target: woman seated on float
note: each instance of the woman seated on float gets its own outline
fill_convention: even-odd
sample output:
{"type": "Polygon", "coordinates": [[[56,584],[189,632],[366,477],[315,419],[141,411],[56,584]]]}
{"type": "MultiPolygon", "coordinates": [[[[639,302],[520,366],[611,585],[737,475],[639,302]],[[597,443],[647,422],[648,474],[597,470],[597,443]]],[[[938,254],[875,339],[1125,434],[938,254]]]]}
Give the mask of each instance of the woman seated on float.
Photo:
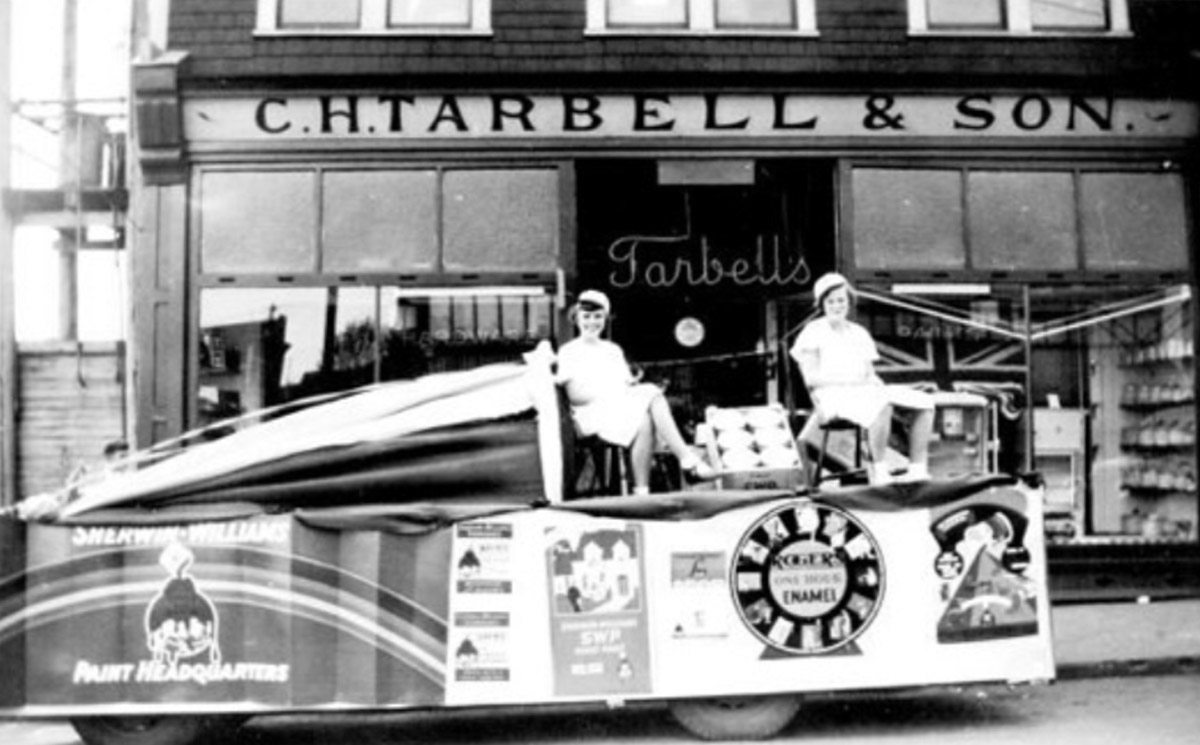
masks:
{"type": "Polygon", "coordinates": [[[603,337],[611,311],[610,301],[604,293],[594,290],[585,290],[569,312],[578,331],[577,337],[563,345],[557,356],[556,382],[564,386],[578,434],[585,437],[594,436],[607,443],[630,449],[632,465],[631,480],[634,494],[649,494],[650,473],[655,445],[660,439],[677,458],[685,475],[691,480],[710,480],[718,474],[697,456],[683,439],[660,386],[639,382],[632,372],[621,347],[603,337]]]}
{"type": "Polygon", "coordinates": [[[790,351],[791,356],[797,361],[813,402],[815,414],[806,424],[800,436],[802,440],[812,435],[817,427],[836,419],[847,420],[867,430],[869,446],[873,461],[871,483],[889,483],[892,479],[884,458],[890,436],[893,407],[913,411],[910,435],[909,465],[904,480],[928,480],[928,447],[932,432],[934,401],[929,394],[907,386],[885,384],[875,370],[875,363],[880,357],[875,342],[865,328],[849,318],[852,307],[852,289],[845,277],[835,272],[820,276],[814,286],[814,303],[820,315],[806,324],[790,351]]]}

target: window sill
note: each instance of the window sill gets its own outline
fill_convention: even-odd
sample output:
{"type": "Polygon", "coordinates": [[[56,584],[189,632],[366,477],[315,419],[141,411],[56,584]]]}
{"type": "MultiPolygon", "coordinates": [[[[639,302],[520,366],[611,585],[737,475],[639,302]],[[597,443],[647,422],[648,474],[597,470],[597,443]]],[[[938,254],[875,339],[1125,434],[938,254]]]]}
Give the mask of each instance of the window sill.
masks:
{"type": "Polygon", "coordinates": [[[1053,39],[1060,40],[1069,39],[1090,40],[1113,39],[1132,39],[1135,35],[1129,31],[1110,31],[1096,32],[1084,31],[1076,32],[1054,31],[1034,31],[1022,32],[998,30],[932,30],[910,29],[907,34],[911,38],[940,38],[1030,39],[1053,39]]]}
{"type": "Polygon", "coordinates": [[[802,39],[815,39],[821,35],[815,30],[731,29],[707,29],[703,30],[681,29],[622,29],[588,29],[583,33],[587,37],[601,38],[608,37],[660,37],[683,38],[691,37],[702,38],[720,37],[729,38],[747,37],[751,38],[802,39]]]}
{"type": "Polygon", "coordinates": [[[466,38],[484,38],[493,36],[493,31],[489,29],[476,30],[472,29],[406,29],[282,29],[278,30],[260,29],[254,31],[253,36],[258,39],[266,39],[281,38],[285,39],[304,38],[342,38],[349,37],[358,38],[369,37],[384,38],[407,37],[443,38],[447,37],[466,38]]]}

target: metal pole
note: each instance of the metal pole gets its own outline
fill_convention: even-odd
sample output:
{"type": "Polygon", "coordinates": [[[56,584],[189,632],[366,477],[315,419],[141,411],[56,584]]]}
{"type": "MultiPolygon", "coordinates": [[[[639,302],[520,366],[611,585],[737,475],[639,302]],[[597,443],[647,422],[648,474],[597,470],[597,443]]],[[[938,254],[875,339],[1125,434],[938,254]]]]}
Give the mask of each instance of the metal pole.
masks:
{"type": "Polygon", "coordinates": [[[1023,288],[1024,322],[1025,374],[1025,391],[1028,415],[1024,431],[1025,445],[1024,472],[1032,472],[1034,464],[1033,444],[1034,440],[1034,419],[1035,403],[1033,399],[1032,364],[1032,330],[1031,297],[1029,283],[1024,283],[1023,288]]]}
{"type": "MultiPolygon", "coordinates": [[[[16,502],[16,439],[15,435],[16,367],[15,330],[13,317],[15,309],[14,300],[13,223],[3,200],[0,200],[0,507],[16,502]]],[[[12,152],[11,141],[11,5],[7,2],[0,2],[0,194],[9,188],[11,176],[10,156],[12,152]]]]}
{"type": "Polygon", "coordinates": [[[78,249],[81,243],[81,227],[78,215],[81,184],[82,149],[81,145],[82,125],[76,109],[77,47],[78,0],[63,0],[63,44],[60,93],[63,103],[63,121],[59,144],[60,162],[60,185],[64,198],[64,203],[78,214],[73,230],[59,229],[59,256],[59,339],[73,341],[78,337],[78,249]]]}

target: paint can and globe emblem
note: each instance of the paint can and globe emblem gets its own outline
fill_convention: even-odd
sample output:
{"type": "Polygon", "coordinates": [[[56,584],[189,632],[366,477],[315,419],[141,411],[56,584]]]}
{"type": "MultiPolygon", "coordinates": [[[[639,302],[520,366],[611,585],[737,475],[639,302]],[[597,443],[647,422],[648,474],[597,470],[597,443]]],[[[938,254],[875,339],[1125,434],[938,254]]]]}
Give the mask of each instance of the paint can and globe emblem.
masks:
{"type": "Polygon", "coordinates": [[[749,630],[771,648],[794,654],[823,654],[842,648],[860,635],[873,621],[884,593],[884,568],[877,542],[858,519],[842,509],[807,499],[773,510],[756,521],[739,542],[733,563],[733,594],[738,613],[749,630]]]}

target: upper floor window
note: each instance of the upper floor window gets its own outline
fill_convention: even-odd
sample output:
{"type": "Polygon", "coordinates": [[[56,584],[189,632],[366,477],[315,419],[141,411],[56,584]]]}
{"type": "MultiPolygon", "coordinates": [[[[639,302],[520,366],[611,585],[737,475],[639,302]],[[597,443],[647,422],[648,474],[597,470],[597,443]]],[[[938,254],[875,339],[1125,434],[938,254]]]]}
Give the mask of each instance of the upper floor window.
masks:
{"type": "Polygon", "coordinates": [[[724,33],[783,33],[816,32],[815,0],[587,0],[588,30],[592,32],[643,33],[655,34],[675,33],[719,34],[724,33]]]}
{"type": "Polygon", "coordinates": [[[909,0],[910,30],[921,32],[944,33],[999,33],[1010,34],[1033,33],[1125,33],[1129,31],[1127,0],[909,0]]]}
{"type": "Polygon", "coordinates": [[[258,32],[317,34],[376,33],[473,33],[490,31],[490,0],[258,0],[258,32]]]}

